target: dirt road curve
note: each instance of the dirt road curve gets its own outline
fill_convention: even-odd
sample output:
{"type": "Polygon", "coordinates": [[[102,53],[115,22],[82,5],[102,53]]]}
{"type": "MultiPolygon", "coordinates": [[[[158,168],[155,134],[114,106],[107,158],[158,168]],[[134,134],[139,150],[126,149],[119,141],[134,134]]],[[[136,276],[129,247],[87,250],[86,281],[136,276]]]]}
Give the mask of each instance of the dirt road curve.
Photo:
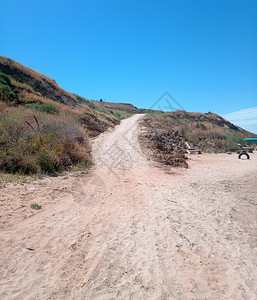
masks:
{"type": "Polygon", "coordinates": [[[72,174],[51,178],[45,178],[39,181],[22,185],[10,185],[0,191],[0,223],[1,227],[0,240],[0,299],[155,299],[256,299],[256,255],[257,153],[252,154],[251,160],[238,160],[236,155],[220,154],[205,154],[201,156],[194,156],[189,162],[189,170],[173,169],[165,170],[151,166],[139,149],[137,141],[138,123],[139,115],[123,121],[114,131],[106,132],[94,142],[94,158],[98,160],[96,167],[87,174],[72,174]],[[32,201],[42,205],[42,210],[34,211],[29,208],[32,201]],[[34,185],[39,190],[30,190],[34,185]]]}

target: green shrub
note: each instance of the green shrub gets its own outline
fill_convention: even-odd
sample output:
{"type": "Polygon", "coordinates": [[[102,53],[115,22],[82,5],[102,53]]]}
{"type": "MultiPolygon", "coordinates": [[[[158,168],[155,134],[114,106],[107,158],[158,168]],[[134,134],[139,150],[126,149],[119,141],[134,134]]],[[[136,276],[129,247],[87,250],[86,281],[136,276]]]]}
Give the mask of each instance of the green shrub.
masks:
{"type": "Polygon", "coordinates": [[[75,94],[74,94],[78,102],[83,104],[87,104],[87,101],[80,96],[75,94]]]}
{"type": "Polygon", "coordinates": [[[5,98],[2,100],[10,100],[10,101],[14,100],[16,95],[15,94],[12,89],[10,85],[11,85],[11,76],[5,74],[1,72],[0,73],[0,90],[3,98],[5,98]]]}
{"type": "Polygon", "coordinates": [[[0,72],[0,83],[9,85],[11,82],[12,78],[11,76],[4,73],[0,72]]]}
{"type": "Polygon", "coordinates": [[[108,121],[112,122],[111,117],[110,119],[107,115],[106,117],[106,114],[101,113],[98,115],[104,119],[108,120],[108,121]]]}
{"type": "Polygon", "coordinates": [[[27,108],[29,108],[34,109],[39,111],[44,112],[51,114],[58,113],[59,111],[57,107],[53,104],[41,103],[29,103],[24,106],[27,108]]]}
{"type": "Polygon", "coordinates": [[[126,119],[125,118],[123,115],[116,111],[114,115],[118,120],[126,119]]]}
{"type": "Polygon", "coordinates": [[[110,111],[113,116],[119,120],[125,119],[125,117],[117,111],[113,112],[112,110],[110,111]]]}
{"type": "Polygon", "coordinates": [[[87,105],[93,110],[97,110],[96,106],[91,102],[89,102],[85,104],[87,105]]]}
{"type": "Polygon", "coordinates": [[[34,204],[31,204],[31,208],[35,210],[43,209],[42,208],[42,206],[36,203],[32,203],[34,204]]]}
{"type": "Polygon", "coordinates": [[[42,171],[45,173],[52,173],[56,171],[60,171],[63,169],[62,166],[55,155],[50,155],[53,154],[49,151],[48,153],[44,148],[43,150],[42,148],[42,146],[36,154],[36,159],[37,163],[42,171]]]}
{"type": "Polygon", "coordinates": [[[15,93],[12,90],[8,85],[1,85],[0,83],[0,88],[7,99],[12,101],[12,99],[13,101],[15,97],[15,93]]]}

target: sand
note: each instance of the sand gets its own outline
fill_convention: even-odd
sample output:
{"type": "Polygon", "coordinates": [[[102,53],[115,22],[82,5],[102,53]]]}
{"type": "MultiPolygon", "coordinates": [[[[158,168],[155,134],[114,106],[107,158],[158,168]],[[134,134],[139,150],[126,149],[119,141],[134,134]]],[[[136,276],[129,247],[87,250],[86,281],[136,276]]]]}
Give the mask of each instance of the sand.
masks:
{"type": "Polygon", "coordinates": [[[139,130],[138,121],[142,116],[134,116],[100,136],[93,143],[93,157],[97,161],[95,167],[88,172],[70,173],[54,178],[49,177],[22,185],[10,184],[0,190],[0,299],[162,299],[256,299],[256,257],[257,235],[256,221],[257,187],[257,153],[251,154],[251,160],[239,160],[236,154],[206,154],[189,157],[189,169],[159,168],[146,159],[138,144],[137,135],[139,130]],[[37,211],[31,209],[30,204],[35,202],[42,205],[42,209],[37,211]],[[38,190],[29,190],[35,186],[38,190]]]}

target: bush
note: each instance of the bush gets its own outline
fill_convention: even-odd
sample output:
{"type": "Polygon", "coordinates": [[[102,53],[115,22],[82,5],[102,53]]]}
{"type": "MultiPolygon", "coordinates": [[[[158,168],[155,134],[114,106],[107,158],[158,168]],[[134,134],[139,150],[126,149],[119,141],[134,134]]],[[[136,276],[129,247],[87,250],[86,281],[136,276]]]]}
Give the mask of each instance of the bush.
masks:
{"type": "Polygon", "coordinates": [[[11,82],[12,78],[11,76],[4,73],[0,72],[0,83],[9,85],[11,82]]]}
{"type": "Polygon", "coordinates": [[[31,208],[35,210],[38,210],[42,208],[42,206],[36,203],[32,203],[34,204],[31,204],[31,208]]]}
{"type": "Polygon", "coordinates": [[[0,89],[1,93],[0,98],[1,96],[2,100],[9,100],[11,101],[15,99],[15,95],[16,96],[11,87],[11,78],[10,76],[5,74],[1,72],[0,73],[0,89]]]}
{"type": "Polygon", "coordinates": [[[84,104],[88,105],[92,110],[97,110],[97,108],[92,102],[88,102],[84,104]]]}
{"type": "Polygon", "coordinates": [[[57,107],[53,104],[41,103],[29,103],[24,106],[27,108],[29,108],[34,109],[39,111],[44,112],[51,114],[57,113],[59,112],[57,107]]]}
{"type": "Polygon", "coordinates": [[[26,109],[11,107],[4,107],[0,114],[0,170],[9,173],[29,174],[40,173],[50,173],[64,170],[77,163],[90,164],[89,150],[87,146],[85,131],[80,126],[74,119],[70,119],[66,116],[54,116],[50,114],[46,115],[41,112],[26,109]]]}
{"type": "Polygon", "coordinates": [[[112,121],[111,118],[106,115],[107,114],[100,113],[99,116],[104,119],[110,121],[112,121]]]}
{"type": "Polygon", "coordinates": [[[119,120],[125,119],[126,118],[117,111],[113,112],[111,109],[111,114],[116,118],[119,120]]]}

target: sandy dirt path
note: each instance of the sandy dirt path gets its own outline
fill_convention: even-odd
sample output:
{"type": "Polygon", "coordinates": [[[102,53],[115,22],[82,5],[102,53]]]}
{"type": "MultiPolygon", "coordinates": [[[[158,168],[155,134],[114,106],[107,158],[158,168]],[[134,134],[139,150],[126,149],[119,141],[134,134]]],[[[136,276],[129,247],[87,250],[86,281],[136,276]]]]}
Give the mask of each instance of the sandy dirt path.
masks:
{"type": "Polygon", "coordinates": [[[251,160],[238,160],[236,155],[218,154],[205,154],[201,156],[192,156],[189,162],[189,169],[163,169],[155,167],[148,161],[140,150],[137,139],[139,115],[122,121],[121,125],[101,135],[93,144],[93,150],[96,166],[88,173],[68,174],[54,178],[45,178],[32,184],[16,185],[12,184],[0,190],[0,245],[0,299],[182,299],[256,299],[256,257],[257,235],[256,223],[257,187],[257,153],[252,154],[251,160]],[[33,201],[42,205],[42,209],[38,211],[31,210],[30,205],[33,201]],[[29,190],[35,185],[39,190],[29,190]]]}

